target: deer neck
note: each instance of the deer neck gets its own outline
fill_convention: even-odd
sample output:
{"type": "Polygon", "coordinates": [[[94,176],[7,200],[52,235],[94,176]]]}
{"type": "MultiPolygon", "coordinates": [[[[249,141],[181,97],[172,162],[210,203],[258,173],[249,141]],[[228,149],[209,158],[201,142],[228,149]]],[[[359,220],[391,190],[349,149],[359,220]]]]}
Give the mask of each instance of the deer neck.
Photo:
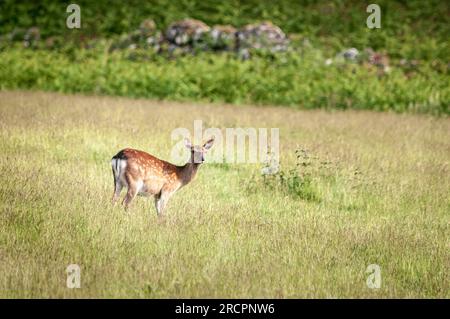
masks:
{"type": "Polygon", "coordinates": [[[186,185],[187,184],[194,179],[198,170],[200,164],[196,163],[194,163],[188,162],[190,163],[186,163],[181,169],[181,173],[182,185],[186,185]]]}

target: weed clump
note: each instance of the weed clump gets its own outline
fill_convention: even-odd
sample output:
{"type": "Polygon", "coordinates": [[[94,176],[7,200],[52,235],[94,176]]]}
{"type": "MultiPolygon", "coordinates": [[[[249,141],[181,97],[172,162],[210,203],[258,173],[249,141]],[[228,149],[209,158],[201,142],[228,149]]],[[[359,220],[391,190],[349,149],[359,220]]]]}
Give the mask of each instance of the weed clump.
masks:
{"type": "Polygon", "coordinates": [[[271,191],[281,192],[289,196],[303,200],[314,202],[321,202],[321,197],[318,189],[318,185],[322,178],[331,179],[333,175],[330,169],[331,162],[327,161],[321,161],[317,156],[312,156],[308,150],[304,148],[295,149],[296,162],[295,166],[287,169],[279,169],[275,171],[271,171],[267,165],[263,167],[261,175],[255,176],[253,175],[251,180],[247,184],[247,190],[253,192],[258,188],[262,188],[271,191]]]}

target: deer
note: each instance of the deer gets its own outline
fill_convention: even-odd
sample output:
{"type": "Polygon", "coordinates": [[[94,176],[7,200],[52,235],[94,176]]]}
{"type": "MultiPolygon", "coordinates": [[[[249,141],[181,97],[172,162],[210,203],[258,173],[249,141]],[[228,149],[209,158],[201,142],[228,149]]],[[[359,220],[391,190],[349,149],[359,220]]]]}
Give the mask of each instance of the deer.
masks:
{"type": "Polygon", "coordinates": [[[160,159],[146,152],[130,148],[125,148],[112,157],[111,162],[114,180],[114,191],[112,199],[113,206],[115,205],[124,186],[127,186],[127,193],[123,199],[122,204],[127,212],[132,201],[137,195],[144,196],[154,196],[156,212],[158,216],[162,216],[168,201],[178,190],[191,182],[195,177],[199,167],[205,160],[204,155],[213,145],[215,138],[211,138],[201,146],[192,144],[189,139],[185,139],[185,145],[190,151],[190,157],[186,165],[178,166],[160,159]]]}

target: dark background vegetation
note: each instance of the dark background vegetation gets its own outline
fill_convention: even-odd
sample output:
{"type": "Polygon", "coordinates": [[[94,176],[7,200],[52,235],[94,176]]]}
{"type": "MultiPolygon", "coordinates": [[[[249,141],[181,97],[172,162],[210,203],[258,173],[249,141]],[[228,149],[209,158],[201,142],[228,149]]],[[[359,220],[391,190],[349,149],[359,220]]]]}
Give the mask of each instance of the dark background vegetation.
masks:
{"type": "Polygon", "coordinates": [[[0,5],[0,34],[6,35],[18,28],[39,27],[42,40],[51,36],[60,37],[66,45],[58,50],[26,50],[18,45],[2,45],[0,88],[36,88],[56,91],[93,93],[180,100],[201,100],[237,103],[278,104],[304,108],[354,108],[422,112],[441,114],[449,112],[449,63],[450,5],[448,1],[377,1],[382,11],[382,28],[369,30],[366,26],[368,1],[237,1],[183,0],[135,1],[74,1],[81,6],[81,30],[70,30],[65,26],[69,1],[23,1],[3,0],[0,5]],[[237,27],[250,23],[268,20],[281,27],[291,38],[292,45],[297,51],[270,57],[255,57],[250,61],[240,61],[232,55],[220,55],[200,52],[197,56],[185,56],[173,61],[154,56],[143,60],[128,52],[111,54],[104,49],[119,36],[137,29],[144,19],[150,18],[155,21],[158,29],[164,30],[171,22],[189,17],[201,20],[208,24],[231,24],[237,27]],[[361,51],[368,47],[389,55],[393,72],[381,78],[373,71],[351,65],[324,67],[324,61],[351,46],[361,51]],[[88,41],[99,41],[95,49],[88,52],[79,44],[88,41]]]}

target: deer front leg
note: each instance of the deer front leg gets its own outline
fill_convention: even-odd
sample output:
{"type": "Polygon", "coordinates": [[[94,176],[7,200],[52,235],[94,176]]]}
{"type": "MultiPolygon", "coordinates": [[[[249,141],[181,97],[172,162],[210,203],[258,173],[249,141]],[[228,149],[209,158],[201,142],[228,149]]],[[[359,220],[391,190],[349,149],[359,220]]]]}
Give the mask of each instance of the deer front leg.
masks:
{"type": "Polygon", "coordinates": [[[162,217],[165,206],[165,197],[161,191],[159,194],[155,196],[155,205],[157,212],[158,217],[162,217]]]}
{"type": "Polygon", "coordinates": [[[158,216],[162,216],[160,215],[161,209],[161,191],[159,194],[155,195],[154,200],[155,198],[155,206],[157,213],[158,216]]]}
{"type": "Polygon", "coordinates": [[[170,197],[171,193],[166,191],[162,190],[159,194],[155,196],[155,206],[159,217],[162,217],[164,210],[170,197]]]}
{"type": "Polygon", "coordinates": [[[126,195],[122,203],[125,207],[125,210],[128,210],[129,206],[131,202],[135,197],[137,193],[137,192],[134,188],[130,187],[129,187],[126,195]]]}

